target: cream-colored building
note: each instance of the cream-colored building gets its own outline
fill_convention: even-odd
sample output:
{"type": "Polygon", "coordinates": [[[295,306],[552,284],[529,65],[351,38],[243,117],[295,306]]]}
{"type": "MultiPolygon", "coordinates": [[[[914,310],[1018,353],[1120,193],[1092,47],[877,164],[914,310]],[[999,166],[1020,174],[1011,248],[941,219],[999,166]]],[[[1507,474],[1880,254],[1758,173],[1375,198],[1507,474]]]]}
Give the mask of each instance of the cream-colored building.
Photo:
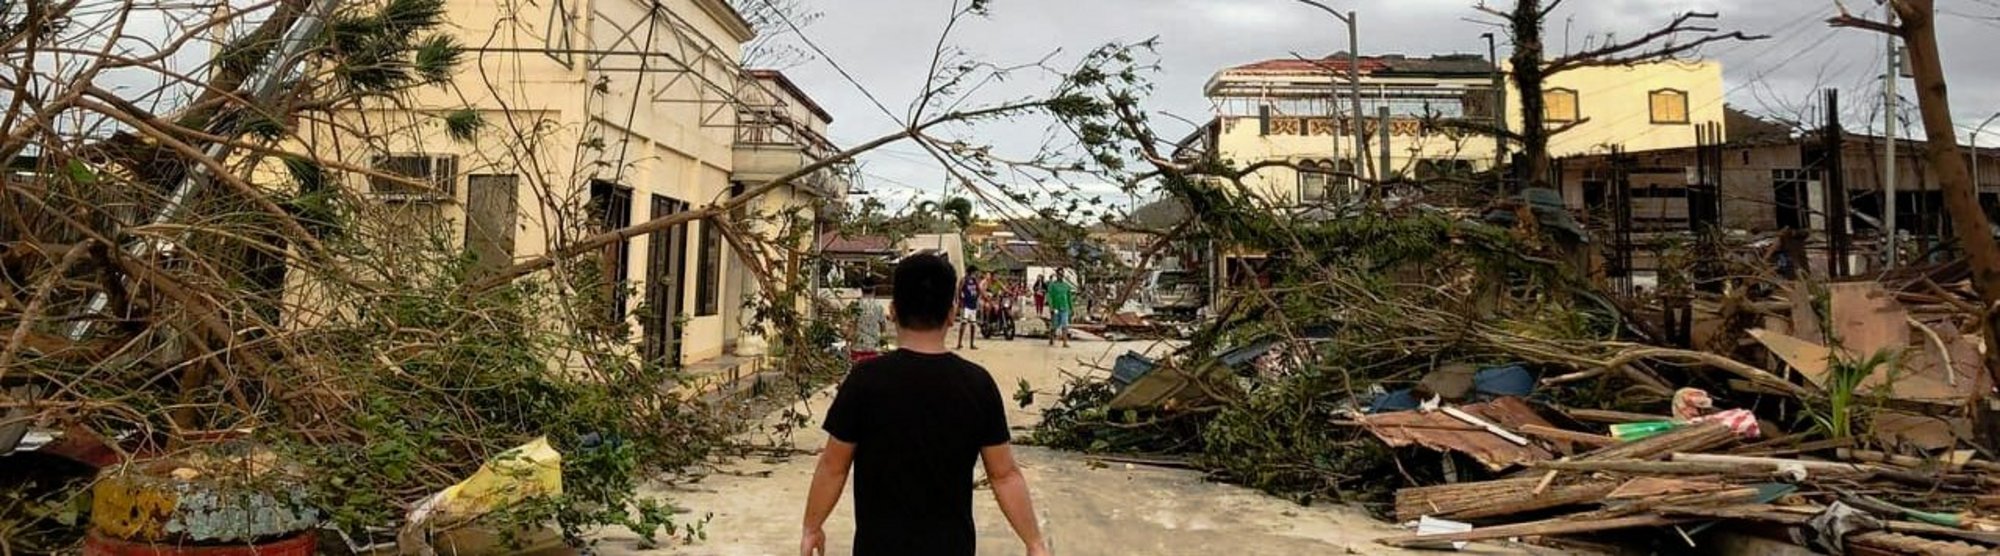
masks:
{"type": "MultiPolygon", "coordinates": [[[[1279,160],[1346,171],[1353,170],[1354,136],[1357,129],[1366,136],[1366,151],[1358,175],[1380,176],[1380,109],[1389,109],[1389,175],[1420,179],[1492,169],[1496,161],[1495,140],[1478,128],[1494,125],[1495,105],[1503,105],[1507,128],[1521,126],[1519,94],[1495,91],[1496,68],[1481,56],[1453,55],[1419,58],[1395,55],[1359,58],[1362,119],[1354,120],[1345,54],[1318,60],[1272,59],[1224,69],[1208,80],[1204,92],[1214,108],[1214,120],[1182,144],[1182,155],[1213,155],[1241,167],[1262,161],[1279,160]]],[[[1602,152],[1617,144],[1631,150],[1677,147],[1695,144],[1695,125],[1723,121],[1723,90],[1720,64],[1712,61],[1671,61],[1624,67],[1584,68],[1559,73],[1548,80],[1544,95],[1550,128],[1568,128],[1550,138],[1551,155],[1563,156],[1602,152]]],[[[1354,188],[1346,180],[1276,167],[1260,170],[1244,180],[1253,190],[1278,205],[1313,203],[1354,188]]]]}
{"type": "MultiPolygon", "coordinates": [[[[430,183],[427,189],[357,175],[352,187],[378,203],[442,225],[486,268],[499,268],[589,235],[720,201],[831,152],[824,131],[830,117],[780,74],[741,69],[741,48],[754,31],[724,0],[551,0],[527,4],[489,0],[447,0],[448,24],[468,51],[451,81],[372,108],[335,114],[331,122],[310,124],[305,147],[317,155],[430,183]],[[447,117],[469,108],[483,123],[467,138],[448,132],[447,117]]],[[[633,239],[604,253],[603,280],[618,301],[614,316],[632,326],[636,354],[652,361],[694,362],[724,354],[757,332],[745,330],[742,300],[755,294],[740,260],[715,227],[698,221],[633,239]]],[[[809,222],[817,219],[815,200],[843,195],[846,181],[832,171],[778,191],[744,211],[773,215],[803,206],[809,222]]]]}
{"type": "MultiPolygon", "coordinates": [[[[736,133],[732,181],[737,188],[756,187],[830,157],[839,150],[826,136],[833,117],[783,73],[773,70],[749,70],[750,84],[740,96],[750,105],[740,110],[736,133]]],[[[790,251],[766,250],[758,254],[766,267],[817,286],[821,276],[802,255],[820,244],[826,218],[843,208],[855,168],[844,161],[810,173],[756,199],[737,215],[753,232],[773,240],[789,238],[795,241],[782,242],[790,251]]],[[[723,341],[739,355],[762,355],[768,347],[765,334],[749,317],[754,313],[742,307],[758,301],[759,284],[741,264],[734,264],[724,287],[724,298],[736,302],[735,317],[724,321],[723,341]]],[[[801,295],[798,310],[810,311],[809,296],[801,295]]]]}

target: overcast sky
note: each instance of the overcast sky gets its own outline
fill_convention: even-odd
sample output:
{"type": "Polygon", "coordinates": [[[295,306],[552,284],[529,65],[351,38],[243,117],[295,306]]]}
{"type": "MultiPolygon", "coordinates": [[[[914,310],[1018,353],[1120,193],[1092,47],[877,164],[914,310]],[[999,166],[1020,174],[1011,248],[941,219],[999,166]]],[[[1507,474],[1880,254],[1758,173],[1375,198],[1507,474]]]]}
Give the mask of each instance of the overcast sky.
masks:
{"type": "MultiPolygon", "coordinates": [[[[1149,109],[1196,121],[1207,120],[1211,111],[1200,90],[1204,81],[1222,67],[1298,53],[1317,56],[1346,48],[1345,27],[1328,15],[1293,0],[993,0],[991,17],[968,21],[949,42],[986,61],[1002,65],[1030,62],[1060,50],[1053,63],[1064,66],[1103,42],[1160,38],[1157,90],[1147,102],[1149,109]]],[[[1544,30],[1551,50],[1578,49],[1605,34],[1633,37],[1689,10],[1720,12],[1719,28],[1772,36],[1764,41],[1708,47],[1701,55],[1723,61],[1728,103],[1757,113],[1798,114],[1820,86],[1841,88],[1846,124],[1878,128],[1884,36],[1858,30],[1829,28],[1822,20],[1836,12],[1832,0],[1569,0],[1558,10],[1544,30]]],[[[840,0],[817,3],[824,16],[805,29],[805,36],[826,52],[827,58],[804,62],[786,71],[835,116],[832,137],[848,145],[893,131],[898,125],[833,68],[836,62],[892,110],[901,115],[921,87],[931,53],[950,11],[946,0],[840,0]]],[[[1475,0],[1324,0],[1334,8],[1358,12],[1363,54],[1486,53],[1483,33],[1493,28],[1469,20],[1492,20],[1471,8],[1475,0]]],[[[1981,39],[2000,31],[2000,0],[1940,0],[1938,24],[1960,137],[2000,107],[2000,64],[1988,57],[1994,41],[1981,39]]],[[[937,196],[946,178],[906,143],[863,157],[866,187],[894,206],[918,193],[937,196]]],[[[1047,121],[1023,121],[978,127],[982,139],[1016,150],[1033,150],[1046,134],[1047,121]]],[[[1025,75],[977,95],[977,101],[998,102],[1047,90],[1051,80],[1025,75]]],[[[1165,115],[1155,119],[1165,135],[1181,134],[1192,127],[1165,115]]],[[[1871,0],[1847,0],[1850,6],[1880,16],[1871,0]]],[[[1980,143],[1995,145],[2000,123],[1980,143]]],[[[1903,97],[1914,100],[1906,79],[1903,97]]]]}

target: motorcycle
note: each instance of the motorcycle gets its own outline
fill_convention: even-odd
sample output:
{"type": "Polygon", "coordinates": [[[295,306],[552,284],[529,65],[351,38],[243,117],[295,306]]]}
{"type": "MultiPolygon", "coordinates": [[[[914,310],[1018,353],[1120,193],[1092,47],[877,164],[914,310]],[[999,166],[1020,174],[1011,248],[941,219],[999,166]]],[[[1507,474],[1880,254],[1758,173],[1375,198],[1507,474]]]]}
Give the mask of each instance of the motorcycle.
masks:
{"type": "Polygon", "coordinates": [[[1007,340],[1014,340],[1016,333],[1016,303],[1013,296],[1006,296],[987,304],[980,309],[979,330],[983,338],[990,339],[996,336],[1000,336],[1007,340]]]}

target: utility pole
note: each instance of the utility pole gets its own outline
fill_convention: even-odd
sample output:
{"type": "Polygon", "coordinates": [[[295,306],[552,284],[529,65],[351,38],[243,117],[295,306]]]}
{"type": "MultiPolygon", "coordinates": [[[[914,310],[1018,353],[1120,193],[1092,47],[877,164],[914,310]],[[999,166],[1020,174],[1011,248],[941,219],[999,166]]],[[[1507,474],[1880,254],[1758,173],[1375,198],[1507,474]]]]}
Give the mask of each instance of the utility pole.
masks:
{"type": "MultiPolygon", "coordinates": [[[[1347,27],[1349,45],[1347,49],[1348,75],[1352,113],[1348,121],[1352,125],[1353,135],[1353,174],[1359,175],[1367,154],[1364,141],[1365,133],[1362,124],[1363,117],[1360,95],[1357,19],[1355,12],[1349,11],[1342,13],[1317,0],[1296,0],[1325,12],[1344,23],[1347,27]]],[[[1335,128],[1334,132],[1337,137],[1340,123],[1338,115],[1338,88],[1336,84],[1333,107],[1335,128]]],[[[1336,138],[1335,156],[1338,156],[1338,139],[1336,138]]]]}
{"type": "MultiPolygon", "coordinates": [[[[1884,122],[1886,147],[1884,153],[1882,189],[1884,197],[1883,216],[1886,252],[1885,257],[1885,270],[1897,267],[1898,251],[1896,243],[1897,231],[1897,167],[1896,163],[1897,137],[1897,90],[1899,69],[1897,54],[1896,38],[1894,34],[1885,34],[1886,63],[1883,83],[1885,110],[1884,122]]],[[[1894,10],[1885,10],[1885,23],[1894,27],[1894,10]]]]}
{"type": "Polygon", "coordinates": [[[1972,181],[1976,191],[1982,184],[1980,177],[1980,164],[1981,150],[1978,144],[1978,137],[1985,127],[1996,119],[2000,117],[2000,112],[1996,112],[1980,123],[1970,134],[1971,154],[1971,171],[1972,181]]]}
{"type": "Polygon", "coordinates": [[[1386,183],[1390,179],[1391,161],[1391,114],[1389,108],[1386,104],[1382,106],[1378,106],[1380,154],[1380,163],[1376,176],[1379,182],[1386,183]]]}
{"type": "Polygon", "coordinates": [[[1497,57],[1497,46],[1495,33],[1488,32],[1481,35],[1489,44],[1489,62],[1492,66],[1491,78],[1494,95],[1492,112],[1496,131],[1495,136],[1495,159],[1492,171],[1497,181],[1501,180],[1500,171],[1505,164],[1506,154],[1506,134],[1508,130],[1508,123],[1505,111],[1505,89],[1497,57]]]}
{"type": "Polygon", "coordinates": [[[1358,56],[1358,36],[1355,12],[1350,10],[1341,19],[1347,24],[1349,37],[1348,62],[1351,110],[1354,135],[1354,161],[1353,172],[1359,173],[1366,155],[1364,147],[1364,132],[1361,122],[1364,117],[1362,111],[1358,56]]]}

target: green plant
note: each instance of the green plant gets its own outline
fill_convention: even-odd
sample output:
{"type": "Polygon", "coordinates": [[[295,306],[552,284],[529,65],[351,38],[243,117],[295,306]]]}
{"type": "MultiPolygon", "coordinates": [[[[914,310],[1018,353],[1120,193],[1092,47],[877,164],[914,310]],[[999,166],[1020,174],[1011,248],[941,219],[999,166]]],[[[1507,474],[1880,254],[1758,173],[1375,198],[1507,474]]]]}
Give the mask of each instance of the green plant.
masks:
{"type": "Polygon", "coordinates": [[[1842,439],[1853,436],[1855,425],[1865,407],[1857,405],[1857,401],[1864,401],[1860,387],[1864,381],[1886,367],[1892,366],[1897,358],[1895,353],[1889,350],[1880,350],[1865,359],[1856,359],[1836,353],[1829,358],[1825,399],[1807,405],[1807,414],[1814,422],[1815,427],[1831,438],[1842,439]]]}

